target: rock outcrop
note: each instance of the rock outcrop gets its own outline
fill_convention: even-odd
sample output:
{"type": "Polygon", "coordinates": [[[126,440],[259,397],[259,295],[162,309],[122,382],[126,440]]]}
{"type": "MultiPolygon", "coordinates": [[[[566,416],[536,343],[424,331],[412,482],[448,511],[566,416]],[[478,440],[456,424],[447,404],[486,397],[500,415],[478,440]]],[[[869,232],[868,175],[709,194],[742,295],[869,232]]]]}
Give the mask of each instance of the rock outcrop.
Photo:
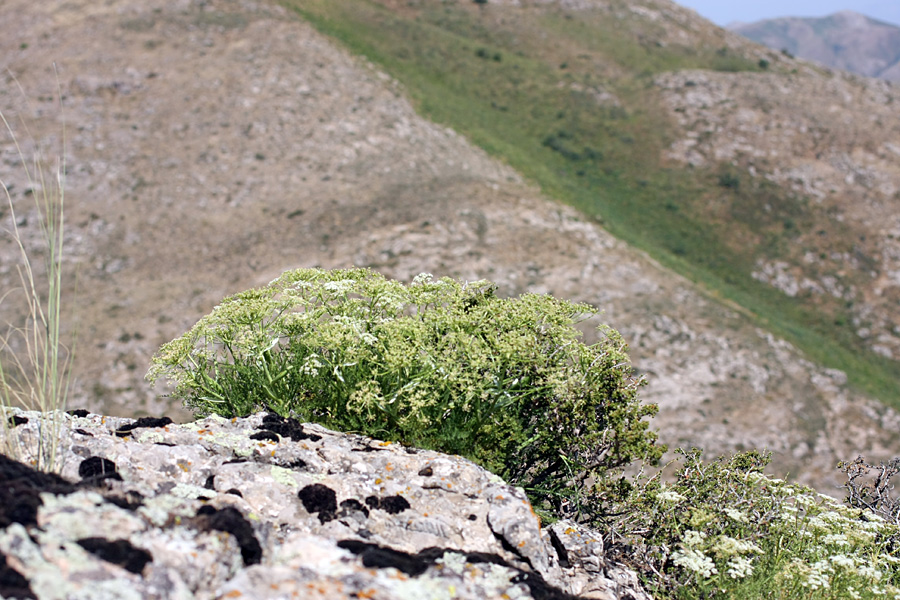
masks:
{"type": "Polygon", "coordinates": [[[41,473],[26,465],[42,431],[50,436],[50,422],[34,412],[16,413],[6,436],[24,463],[0,454],[0,597],[9,598],[75,599],[80,598],[418,598],[589,598],[649,600],[633,572],[605,560],[601,533],[564,521],[543,529],[523,492],[463,458],[333,431],[266,413],[228,420],[216,416],[177,426],[167,418],[124,419],[74,411],[60,419],[59,444],[60,475],[41,473]]]}

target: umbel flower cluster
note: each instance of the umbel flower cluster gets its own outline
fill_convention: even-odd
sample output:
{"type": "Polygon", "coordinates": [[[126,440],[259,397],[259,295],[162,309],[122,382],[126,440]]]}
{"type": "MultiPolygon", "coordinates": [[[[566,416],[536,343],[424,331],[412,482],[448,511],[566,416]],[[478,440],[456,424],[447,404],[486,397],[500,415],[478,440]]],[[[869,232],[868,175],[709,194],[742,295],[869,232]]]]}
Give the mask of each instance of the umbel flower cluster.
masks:
{"type": "Polygon", "coordinates": [[[421,274],[408,286],[364,269],[332,270],[304,269],[286,272],[267,286],[230,296],[184,335],[163,346],[153,359],[148,379],[169,378],[175,383],[174,395],[199,414],[242,415],[264,409],[371,436],[466,456],[528,491],[535,502],[568,516],[583,512],[586,494],[595,499],[610,493],[613,476],[635,458],[657,460],[662,451],[644,418],[655,414],[656,408],[639,403],[636,393],[641,381],[633,375],[621,337],[610,328],[601,328],[600,341],[592,345],[582,344],[576,322],[595,312],[592,307],[532,293],[509,299],[497,298],[489,281],[462,283],[421,274]]]}

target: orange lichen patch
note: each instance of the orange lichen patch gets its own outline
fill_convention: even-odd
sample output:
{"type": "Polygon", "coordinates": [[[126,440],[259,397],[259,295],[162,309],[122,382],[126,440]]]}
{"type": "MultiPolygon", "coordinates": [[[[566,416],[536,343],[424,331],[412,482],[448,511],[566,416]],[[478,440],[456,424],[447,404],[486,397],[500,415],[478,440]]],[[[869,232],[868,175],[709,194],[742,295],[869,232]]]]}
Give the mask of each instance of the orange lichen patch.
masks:
{"type": "Polygon", "coordinates": [[[566,535],[570,535],[574,533],[575,533],[576,530],[570,527],[571,528],[567,528],[564,532],[566,535]]]}
{"type": "Polygon", "coordinates": [[[501,500],[501,501],[505,499],[503,495],[498,495],[494,498],[497,500],[501,500]]]}
{"type": "Polygon", "coordinates": [[[296,590],[292,592],[291,597],[296,598],[302,598],[308,600],[315,598],[323,598],[330,599],[338,597],[346,597],[343,586],[340,582],[326,581],[328,582],[309,582],[305,583],[306,593],[301,590],[296,590]]]}
{"type": "Polygon", "coordinates": [[[390,471],[394,469],[394,467],[391,463],[387,463],[384,468],[386,469],[384,470],[390,471]]]}
{"type": "Polygon", "coordinates": [[[375,478],[377,479],[373,482],[377,485],[378,485],[382,483],[382,479],[380,478],[375,478]]]}
{"type": "Polygon", "coordinates": [[[371,588],[366,590],[361,590],[355,593],[357,598],[367,600],[375,597],[377,593],[376,589],[371,588]]]}
{"type": "Polygon", "coordinates": [[[388,441],[383,441],[385,442],[380,442],[379,446],[385,447],[391,445],[392,442],[388,441]]]}
{"type": "Polygon", "coordinates": [[[176,464],[185,472],[188,472],[190,469],[190,465],[191,465],[190,461],[183,461],[179,460],[176,464]]]}
{"type": "Polygon", "coordinates": [[[234,598],[239,597],[243,595],[239,590],[233,590],[229,592],[228,592],[221,597],[223,598],[234,598]]]}
{"type": "Polygon", "coordinates": [[[532,516],[536,518],[538,522],[539,527],[540,527],[542,523],[541,518],[534,510],[534,509],[530,502],[526,501],[524,503],[526,504],[532,516]]]}
{"type": "Polygon", "coordinates": [[[522,540],[518,545],[519,548],[521,548],[525,546],[526,545],[526,541],[522,540]]]}

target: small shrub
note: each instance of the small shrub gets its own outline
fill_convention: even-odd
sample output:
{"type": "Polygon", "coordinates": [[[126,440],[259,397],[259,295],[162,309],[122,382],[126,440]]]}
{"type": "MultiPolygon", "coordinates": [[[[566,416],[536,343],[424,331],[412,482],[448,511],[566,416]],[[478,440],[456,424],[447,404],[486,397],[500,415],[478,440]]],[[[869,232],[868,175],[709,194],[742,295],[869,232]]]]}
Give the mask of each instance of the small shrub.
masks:
{"type": "Polygon", "coordinates": [[[181,337],[163,346],[153,359],[148,379],[169,378],[176,384],[174,394],[198,414],[244,415],[261,410],[293,415],[332,427],[469,457],[517,485],[523,485],[535,501],[568,516],[580,514],[582,493],[590,486],[597,495],[609,493],[604,484],[635,457],[657,460],[662,451],[644,418],[655,414],[656,407],[640,405],[636,396],[641,381],[633,377],[620,335],[605,327],[601,341],[589,346],[579,342],[575,322],[594,309],[544,295],[527,294],[515,299],[496,298],[493,285],[485,281],[465,284],[420,274],[409,287],[364,269],[334,270],[302,269],[285,273],[267,286],[230,296],[181,337]]]}
{"type": "Polygon", "coordinates": [[[717,182],[719,186],[726,189],[737,190],[740,188],[741,179],[738,173],[734,170],[726,168],[723,168],[719,173],[717,182]]]}
{"type": "Polygon", "coordinates": [[[640,477],[631,497],[619,511],[625,515],[611,525],[619,541],[618,548],[642,573],[645,585],[660,598],[868,598],[883,597],[900,598],[900,576],[898,568],[897,524],[885,521],[873,511],[850,506],[808,488],[763,475],[769,457],[758,452],[743,453],[704,464],[699,450],[679,451],[683,462],[672,484],[662,483],[660,473],[650,478],[640,477]]]}

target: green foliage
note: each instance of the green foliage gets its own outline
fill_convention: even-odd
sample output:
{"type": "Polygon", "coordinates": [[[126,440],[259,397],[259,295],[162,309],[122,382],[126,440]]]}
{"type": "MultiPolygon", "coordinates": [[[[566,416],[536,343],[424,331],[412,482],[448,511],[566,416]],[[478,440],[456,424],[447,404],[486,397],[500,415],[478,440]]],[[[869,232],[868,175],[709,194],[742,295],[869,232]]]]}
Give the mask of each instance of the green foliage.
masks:
{"type": "Polygon", "coordinates": [[[699,450],[680,451],[683,463],[672,484],[661,483],[660,474],[639,481],[624,509],[626,516],[615,524],[618,536],[632,543],[631,560],[640,566],[645,585],[659,598],[786,598],[831,599],[889,597],[900,598],[900,549],[897,545],[899,527],[867,509],[844,505],[835,499],[762,474],[769,457],[753,451],[704,464],[699,450]]]}
{"type": "Polygon", "coordinates": [[[579,514],[587,486],[602,496],[610,492],[605,486],[617,471],[637,457],[657,461],[662,451],[645,421],[657,408],[639,404],[636,393],[642,381],[633,377],[621,336],[605,327],[601,341],[589,346],[578,341],[577,319],[593,311],[589,306],[529,293],[513,300],[496,298],[493,285],[485,281],[466,284],[422,274],[408,287],[365,269],[333,270],[304,269],[286,272],[267,286],[230,296],[183,336],[163,346],[153,359],[148,379],[167,377],[175,381],[175,394],[200,415],[243,416],[262,409],[292,415],[332,427],[469,457],[517,485],[524,486],[538,506],[546,506],[561,514],[579,514]]]}

